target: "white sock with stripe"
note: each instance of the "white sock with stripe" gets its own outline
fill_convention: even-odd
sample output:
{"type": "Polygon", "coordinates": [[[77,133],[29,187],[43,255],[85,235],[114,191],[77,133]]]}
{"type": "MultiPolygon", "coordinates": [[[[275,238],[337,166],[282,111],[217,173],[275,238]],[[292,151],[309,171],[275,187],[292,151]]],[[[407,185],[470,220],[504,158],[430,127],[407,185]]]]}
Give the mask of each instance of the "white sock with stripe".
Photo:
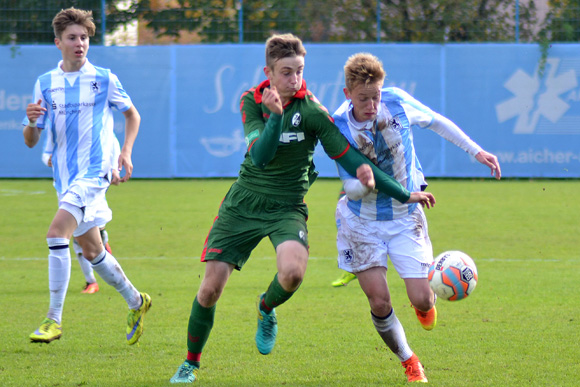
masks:
{"type": "Polygon", "coordinates": [[[372,320],[377,331],[385,343],[398,358],[402,362],[410,358],[413,353],[407,342],[405,333],[401,323],[396,316],[393,308],[390,313],[385,317],[377,317],[371,311],[372,320]]]}
{"type": "Polygon", "coordinates": [[[49,249],[48,263],[49,265],[48,271],[49,277],[50,303],[47,317],[61,324],[62,318],[63,307],[70,278],[71,265],[71,261],[69,245],[69,239],[63,238],[47,238],[47,242],[49,249]]]}
{"type": "Polygon", "coordinates": [[[138,309],[142,303],[140,294],[125,275],[120,265],[112,255],[103,250],[92,262],[92,267],[106,283],[114,287],[123,297],[126,301],[130,309],[138,309]]]}

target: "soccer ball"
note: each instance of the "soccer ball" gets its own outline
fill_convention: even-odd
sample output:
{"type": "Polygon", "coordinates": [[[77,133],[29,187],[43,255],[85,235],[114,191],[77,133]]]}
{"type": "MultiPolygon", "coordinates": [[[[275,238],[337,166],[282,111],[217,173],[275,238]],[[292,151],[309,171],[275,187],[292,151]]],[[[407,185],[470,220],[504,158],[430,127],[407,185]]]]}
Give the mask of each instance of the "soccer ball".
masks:
{"type": "Polygon", "coordinates": [[[475,264],[471,257],[460,251],[447,251],[437,256],[431,265],[428,272],[428,279],[431,288],[438,297],[451,301],[456,301],[464,299],[472,293],[477,283],[478,278],[477,269],[475,264]]]}

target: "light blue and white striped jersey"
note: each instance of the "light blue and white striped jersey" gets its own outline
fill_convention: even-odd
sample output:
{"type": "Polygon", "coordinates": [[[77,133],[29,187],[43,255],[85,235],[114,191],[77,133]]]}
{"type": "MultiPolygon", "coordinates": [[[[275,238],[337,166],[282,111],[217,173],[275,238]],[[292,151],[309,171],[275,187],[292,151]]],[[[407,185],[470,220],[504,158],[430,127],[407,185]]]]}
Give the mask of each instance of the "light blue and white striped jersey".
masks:
{"type": "MultiPolygon", "coordinates": [[[[116,138],[113,131],[114,122],[112,109],[115,108],[122,112],[126,111],[132,106],[132,102],[116,76],[107,69],[94,66],[87,60],[79,72],[65,73],[61,68],[62,60],[56,68],[42,75],[37,79],[33,93],[33,102],[42,101],[41,105],[48,110],[37,121],[37,126],[51,131],[50,136],[54,145],[52,156],[54,186],[61,195],[76,178],[91,178],[107,176],[111,170],[116,138]]],[[[29,124],[26,116],[22,124],[29,124]]]]}
{"type": "MultiPolygon", "coordinates": [[[[411,192],[421,191],[427,185],[414,146],[412,128],[429,128],[474,156],[482,149],[461,131],[453,122],[430,109],[401,89],[393,87],[381,89],[381,97],[376,120],[359,123],[353,118],[351,101],[345,101],[336,111],[333,116],[335,123],[351,145],[361,152],[383,171],[394,178],[411,192]]],[[[404,217],[413,212],[418,203],[404,204],[380,192],[374,190],[359,201],[347,200],[348,208],[355,214],[365,219],[376,220],[391,220],[404,217]]],[[[353,178],[337,163],[340,178],[344,180],[353,178]]]]}
{"type": "MultiPolygon", "coordinates": [[[[49,158],[51,160],[54,149],[54,138],[53,140],[52,132],[49,128],[50,122],[45,120],[45,130],[46,136],[43,149],[42,158],[41,156],[42,161],[45,165],[49,166],[48,162],[49,158]]],[[[113,152],[111,156],[111,168],[113,169],[118,168],[118,161],[120,154],[120,144],[115,134],[114,137],[113,152]]]]}

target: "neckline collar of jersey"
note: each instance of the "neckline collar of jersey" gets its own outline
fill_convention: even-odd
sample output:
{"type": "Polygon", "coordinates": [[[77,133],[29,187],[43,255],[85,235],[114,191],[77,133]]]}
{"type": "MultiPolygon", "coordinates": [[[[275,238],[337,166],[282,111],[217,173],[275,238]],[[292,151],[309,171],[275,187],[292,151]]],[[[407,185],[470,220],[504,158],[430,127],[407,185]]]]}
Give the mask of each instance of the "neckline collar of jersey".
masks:
{"type": "MultiPolygon", "coordinates": [[[[270,80],[266,80],[259,84],[255,91],[254,96],[256,103],[262,103],[262,90],[270,86],[270,80]]],[[[304,79],[303,78],[301,88],[297,91],[293,98],[294,99],[303,99],[306,97],[307,91],[306,83],[304,79]]],[[[287,106],[286,104],[284,107],[287,106]]]]}
{"type": "Polygon", "coordinates": [[[58,61],[57,69],[59,73],[59,75],[69,74],[78,73],[86,73],[95,67],[89,62],[88,58],[86,58],[85,62],[81,68],[76,72],[65,72],[62,68],[63,60],[58,61]]]}

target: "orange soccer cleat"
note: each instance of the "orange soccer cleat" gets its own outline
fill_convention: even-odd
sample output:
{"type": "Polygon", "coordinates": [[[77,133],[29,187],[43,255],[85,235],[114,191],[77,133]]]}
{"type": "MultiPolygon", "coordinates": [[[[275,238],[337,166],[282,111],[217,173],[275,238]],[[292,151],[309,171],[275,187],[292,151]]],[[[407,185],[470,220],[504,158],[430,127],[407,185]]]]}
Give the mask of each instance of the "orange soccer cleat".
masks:
{"type": "Polygon", "coordinates": [[[98,283],[88,283],[87,281],[86,285],[82,291],[82,293],[89,294],[93,294],[99,291],[99,287],[98,283]]]}
{"type": "Polygon", "coordinates": [[[407,360],[401,363],[405,369],[405,374],[408,378],[408,382],[413,383],[413,382],[418,383],[429,383],[425,375],[423,367],[417,356],[413,352],[413,355],[407,360]]]}
{"type": "Polygon", "coordinates": [[[437,321],[437,311],[435,305],[427,312],[423,312],[419,310],[413,306],[418,319],[424,329],[429,331],[433,329],[436,325],[437,321]]]}

